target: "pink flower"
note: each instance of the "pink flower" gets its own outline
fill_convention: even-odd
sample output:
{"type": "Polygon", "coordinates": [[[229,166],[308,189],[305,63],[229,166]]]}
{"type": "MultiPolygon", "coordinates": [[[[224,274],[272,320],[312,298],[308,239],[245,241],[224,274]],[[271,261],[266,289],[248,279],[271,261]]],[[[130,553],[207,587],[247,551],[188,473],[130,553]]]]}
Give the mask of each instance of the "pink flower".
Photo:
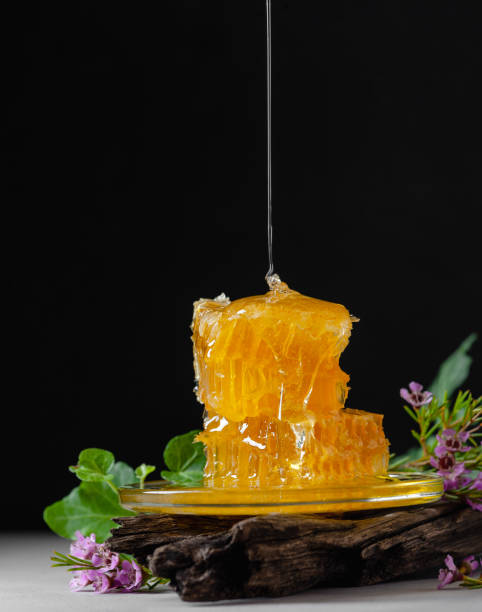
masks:
{"type": "Polygon", "coordinates": [[[482,501],[478,502],[475,501],[468,497],[466,497],[465,500],[470,507],[475,510],[482,512],[482,501]]]}
{"type": "Polygon", "coordinates": [[[103,544],[98,544],[96,550],[93,554],[91,560],[93,565],[101,571],[106,572],[111,571],[119,565],[120,560],[119,556],[111,551],[103,544]]]}
{"type": "Polygon", "coordinates": [[[457,469],[460,473],[460,467],[463,463],[457,464],[455,457],[452,453],[448,453],[438,458],[432,457],[430,459],[430,464],[437,469],[439,474],[444,476],[451,474],[456,466],[460,466],[457,469]]]}
{"type": "Polygon", "coordinates": [[[471,486],[472,489],[479,490],[479,491],[482,490],[482,472],[479,471],[471,486]]]}
{"type": "Polygon", "coordinates": [[[76,540],[71,545],[71,555],[86,561],[82,564],[74,558],[70,559],[70,565],[77,566],[87,565],[89,567],[74,572],[74,577],[70,582],[70,588],[74,591],[80,590],[87,586],[92,586],[97,593],[104,593],[112,591],[129,592],[139,590],[143,585],[148,583],[149,571],[133,561],[121,561],[119,555],[113,552],[104,544],[96,543],[95,533],[88,537],[84,537],[81,532],[76,531],[76,540]]]}
{"type": "Polygon", "coordinates": [[[447,555],[444,561],[446,566],[446,567],[439,570],[438,578],[439,582],[438,589],[442,589],[448,584],[454,582],[459,579],[457,576],[457,569],[454,563],[454,561],[451,555],[447,555]]]}
{"type": "Polygon", "coordinates": [[[75,577],[70,581],[69,586],[72,591],[78,591],[89,585],[91,582],[88,577],[85,571],[79,571],[75,573],[75,577]]]}
{"type": "Polygon", "coordinates": [[[430,464],[437,469],[439,475],[452,480],[463,476],[466,472],[465,466],[464,462],[457,462],[455,457],[452,453],[448,453],[438,458],[432,457],[430,459],[430,464]]]}
{"type": "Polygon", "coordinates": [[[105,593],[112,589],[112,580],[110,576],[106,573],[102,571],[98,570],[86,570],[85,572],[95,592],[101,593],[105,593]]]}
{"type": "MultiPolygon", "coordinates": [[[[470,489],[479,491],[482,490],[482,472],[479,472],[474,480],[470,484],[470,479],[469,481],[464,483],[464,486],[470,485],[470,489]]],[[[467,496],[465,500],[470,507],[475,510],[482,512],[482,498],[476,501],[467,496]]]]}
{"type": "Polygon", "coordinates": [[[460,571],[462,574],[466,574],[469,575],[476,570],[479,566],[479,561],[476,560],[474,555],[471,555],[471,556],[464,558],[461,564],[460,571]]]}
{"type": "Polygon", "coordinates": [[[423,384],[412,382],[408,384],[410,391],[404,388],[400,389],[400,396],[408,403],[417,408],[421,406],[429,403],[432,401],[433,395],[430,391],[423,391],[423,384]]]}
{"type": "Polygon", "coordinates": [[[454,562],[453,558],[450,554],[446,556],[445,561],[446,568],[440,569],[438,578],[439,582],[438,589],[442,589],[449,584],[463,579],[463,575],[469,575],[479,567],[479,562],[475,559],[474,555],[464,558],[458,569],[454,562]]]}
{"type": "Polygon", "coordinates": [[[458,433],[453,429],[445,429],[442,434],[436,436],[438,443],[437,447],[435,449],[435,453],[439,458],[448,453],[463,452],[470,450],[471,446],[464,446],[463,443],[465,443],[469,437],[469,432],[462,432],[458,433]]]}
{"type": "Polygon", "coordinates": [[[76,541],[72,542],[70,546],[70,554],[82,559],[91,560],[92,556],[97,549],[96,538],[94,533],[87,537],[84,537],[80,530],[75,532],[76,537],[76,541]]]}
{"type": "Polygon", "coordinates": [[[130,562],[126,560],[123,560],[121,568],[117,568],[114,580],[114,586],[121,589],[129,592],[137,590],[142,586],[143,578],[143,571],[135,561],[130,562]]]}
{"type": "Polygon", "coordinates": [[[467,473],[464,462],[457,462],[454,455],[452,453],[448,453],[438,458],[432,457],[430,459],[430,464],[437,469],[438,474],[443,477],[444,483],[444,490],[447,491],[460,488],[462,485],[463,479],[467,473]]]}

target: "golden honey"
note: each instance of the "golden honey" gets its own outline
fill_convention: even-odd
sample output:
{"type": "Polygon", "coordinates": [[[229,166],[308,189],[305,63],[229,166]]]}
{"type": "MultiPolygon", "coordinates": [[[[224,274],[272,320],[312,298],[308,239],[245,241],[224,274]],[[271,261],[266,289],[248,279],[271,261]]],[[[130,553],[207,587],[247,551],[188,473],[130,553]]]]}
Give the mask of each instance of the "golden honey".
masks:
{"type": "Polygon", "coordinates": [[[339,367],[339,358],[348,343],[354,319],[344,306],[304,296],[273,277],[267,294],[231,301],[223,295],[213,300],[201,299],[195,303],[192,329],[197,398],[205,407],[204,430],[198,437],[205,445],[207,461],[204,473],[204,485],[217,488],[297,486],[315,486],[325,483],[386,474],[388,466],[388,443],[382,429],[382,415],[345,408],[349,377],[339,367]]]}

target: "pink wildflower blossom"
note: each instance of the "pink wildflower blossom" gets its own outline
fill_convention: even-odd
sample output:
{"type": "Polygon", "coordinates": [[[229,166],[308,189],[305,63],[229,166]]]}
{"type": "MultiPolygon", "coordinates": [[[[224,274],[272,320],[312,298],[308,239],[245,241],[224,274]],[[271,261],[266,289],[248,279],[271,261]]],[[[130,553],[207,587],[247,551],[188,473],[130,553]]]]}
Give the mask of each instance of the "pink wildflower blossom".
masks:
{"type": "MultiPolygon", "coordinates": [[[[482,490],[482,472],[479,472],[475,479],[474,479],[470,485],[470,489],[480,491],[482,490]]],[[[470,507],[475,510],[482,512],[482,499],[475,501],[469,497],[465,497],[465,500],[470,507]]],[[[471,481],[466,482],[464,486],[467,486],[471,481]]]]}
{"type": "Polygon", "coordinates": [[[437,458],[433,457],[430,458],[430,464],[435,467],[440,475],[444,476],[452,474],[455,469],[460,476],[464,471],[464,466],[463,462],[457,462],[455,456],[451,453],[447,453],[442,456],[437,458]]]}
{"type": "Polygon", "coordinates": [[[430,464],[437,469],[437,473],[443,477],[444,481],[444,491],[460,488],[461,484],[461,480],[466,474],[466,470],[464,462],[457,462],[454,455],[452,453],[448,453],[438,458],[432,457],[430,459],[430,464]]]}
{"type": "Polygon", "coordinates": [[[106,572],[100,571],[102,570],[86,570],[85,572],[95,592],[101,593],[105,593],[112,589],[112,577],[106,572]]]}
{"type": "Polygon", "coordinates": [[[465,500],[468,505],[474,510],[481,512],[482,512],[482,501],[477,502],[477,501],[470,499],[472,498],[466,497],[465,496],[465,500]]]}
{"type": "Polygon", "coordinates": [[[140,589],[143,585],[145,576],[141,567],[134,561],[123,560],[121,564],[119,555],[113,552],[103,544],[96,543],[95,533],[88,537],[85,537],[77,530],[76,539],[71,545],[71,554],[92,564],[92,569],[84,569],[76,571],[74,577],[70,582],[70,590],[78,591],[90,585],[97,593],[105,593],[111,591],[131,592],[140,589]]]}
{"type": "Polygon", "coordinates": [[[89,585],[91,582],[87,576],[86,571],[80,571],[75,573],[75,577],[71,580],[69,584],[71,591],[78,591],[89,585]]]}
{"type": "Polygon", "coordinates": [[[458,578],[456,577],[457,573],[457,568],[451,555],[447,555],[444,561],[446,567],[439,570],[438,578],[439,582],[438,589],[443,589],[446,585],[456,581],[458,578]]]}
{"type": "Polygon", "coordinates": [[[75,534],[77,539],[71,544],[70,549],[70,554],[82,559],[91,560],[92,556],[96,551],[99,545],[96,542],[96,537],[94,533],[87,537],[84,537],[80,531],[76,531],[75,534]]]}
{"type": "Polygon", "coordinates": [[[98,544],[96,550],[92,556],[91,560],[94,566],[104,572],[112,570],[118,566],[120,562],[120,558],[116,553],[112,553],[104,544],[98,544]]]}
{"type": "Polygon", "coordinates": [[[421,406],[429,403],[432,401],[433,395],[430,391],[423,391],[423,385],[412,381],[409,385],[409,390],[404,388],[400,389],[400,396],[408,403],[417,408],[421,406]]]}
{"type": "Polygon", "coordinates": [[[114,579],[114,584],[116,587],[128,592],[137,590],[142,586],[143,578],[143,571],[135,561],[130,562],[125,560],[122,564],[121,568],[118,568],[114,579]]]}
{"type": "Polygon", "coordinates": [[[435,449],[435,453],[437,457],[441,457],[448,453],[463,452],[470,450],[471,446],[463,446],[469,437],[469,432],[461,432],[457,433],[454,429],[445,429],[442,434],[436,436],[438,443],[435,449]]]}
{"type": "Polygon", "coordinates": [[[438,589],[442,589],[449,584],[463,579],[463,575],[469,575],[479,567],[479,562],[475,559],[474,555],[464,558],[459,567],[456,566],[452,557],[449,553],[444,560],[446,567],[439,570],[439,574],[438,578],[439,582],[438,589]]]}

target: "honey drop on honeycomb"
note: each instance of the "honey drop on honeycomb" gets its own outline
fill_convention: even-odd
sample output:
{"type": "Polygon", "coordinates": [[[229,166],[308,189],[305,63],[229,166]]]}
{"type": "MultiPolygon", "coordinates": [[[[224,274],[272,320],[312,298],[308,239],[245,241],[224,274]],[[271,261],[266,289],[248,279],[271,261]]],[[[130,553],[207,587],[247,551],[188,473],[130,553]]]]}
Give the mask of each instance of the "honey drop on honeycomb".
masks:
{"type": "Polygon", "coordinates": [[[198,437],[205,445],[207,460],[204,475],[205,485],[224,488],[244,487],[309,486],[331,481],[350,480],[357,477],[386,474],[388,464],[388,444],[382,428],[382,415],[344,408],[349,377],[339,367],[339,358],[348,343],[354,319],[344,306],[305,296],[291,289],[276,277],[271,277],[269,291],[263,295],[242,298],[231,302],[224,294],[213,300],[201,299],[195,302],[192,326],[197,399],[205,406],[204,430],[198,437]]]}

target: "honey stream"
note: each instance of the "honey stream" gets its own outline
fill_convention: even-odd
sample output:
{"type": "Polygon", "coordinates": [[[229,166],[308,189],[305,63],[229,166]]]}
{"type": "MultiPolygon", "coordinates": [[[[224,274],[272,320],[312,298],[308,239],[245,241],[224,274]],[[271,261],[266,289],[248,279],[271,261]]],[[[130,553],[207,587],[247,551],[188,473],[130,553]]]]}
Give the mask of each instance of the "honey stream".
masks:
{"type": "Polygon", "coordinates": [[[267,227],[268,249],[269,268],[266,277],[269,285],[269,278],[274,275],[273,252],[272,205],[272,128],[271,119],[272,115],[271,106],[271,95],[272,89],[271,82],[272,78],[271,59],[272,55],[271,44],[271,0],[266,0],[266,56],[267,110],[267,227]]]}

